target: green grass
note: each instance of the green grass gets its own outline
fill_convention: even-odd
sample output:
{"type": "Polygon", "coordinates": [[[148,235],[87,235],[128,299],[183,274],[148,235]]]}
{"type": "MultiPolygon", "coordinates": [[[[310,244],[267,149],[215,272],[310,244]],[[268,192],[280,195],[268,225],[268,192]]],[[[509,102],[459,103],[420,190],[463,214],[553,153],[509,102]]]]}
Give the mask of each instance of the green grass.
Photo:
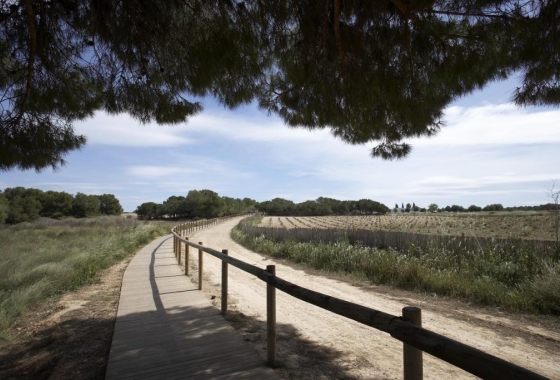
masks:
{"type": "Polygon", "coordinates": [[[141,247],[157,237],[169,233],[170,224],[161,222],[140,222],[134,219],[127,219],[120,217],[100,217],[85,219],[68,219],[59,221],[48,219],[42,219],[32,223],[25,223],[0,228],[0,338],[6,338],[5,331],[22,313],[48,298],[79,287],[91,282],[98,273],[134,253],[141,247]]]}
{"type": "Polygon", "coordinates": [[[365,247],[358,243],[352,244],[348,241],[341,241],[331,244],[316,242],[299,242],[294,239],[281,242],[260,236],[251,236],[236,228],[230,234],[236,242],[254,251],[305,265],[312,268],[332,273],[346,275],[380,284],[393,286],[404,289],[438,294],[462,299],[485,305],[499,306],[506,309],[546,314],[560,315],[560,262],[551,258],[535,260],[533,255],[525,255],[505,256],[501,253],[489,251],[482,254],[459,256],[451,252],[443,250],[424,252],[417,250],[410,250],[406,253],[385,249],[365,247]]]}

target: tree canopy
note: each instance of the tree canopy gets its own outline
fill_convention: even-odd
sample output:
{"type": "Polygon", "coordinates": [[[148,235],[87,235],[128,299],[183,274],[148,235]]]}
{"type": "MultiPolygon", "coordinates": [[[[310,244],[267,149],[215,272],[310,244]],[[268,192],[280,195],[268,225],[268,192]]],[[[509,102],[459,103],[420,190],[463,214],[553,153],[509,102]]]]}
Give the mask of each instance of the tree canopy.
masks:
{"type": "Polygon", "coordinates": [[[19,187],[7,188],[2,192],[0,190],[0,224],[7,222],[13,224],[24,222],[31,222],[40,217],[60,218],[72,216],[73,217],[86,217],[102,215],[120,215],[123,210],[117,198],[113,194],[93,195],[88,195],[81,193],[77,193],[75,197],[65,192],[49,191],[44,192],[38,189],[19,187]]]}
{"type": "Polygon", "coordinates": [[[255,206],[258,202],[248,198],[243,199],[226,197],[221,197],[215,192],[211,190],[206,189],[202,190],[190,190],[186,196],[171,196],[161,204],[153,202],[145,202],[138,206],[135,212],[140,219],[163,219],[170,218],[174,219],[199,218],[213,218],[228,215],[240,214],[255,211],[255,206]]]}
{"type": "Polygon", "coordinates": [[[343,201],[331,198],[324,197],[320,197],[316,200],[309,200],[297,204],[292,201],[281,198],[275,198],[269,201],[262,202],[256,205],[257,210],[269,215],[288,216],[312,216],[335,215],[356,215],[379,214],[384,214],[390,211],[388,207],[381,203],[368,199],[361,199],[357,201],[351,200],[345,200],[343,201]]]}
{"type": "Polygon", "coordinates": [[[371,155],[388,159],[405,157],[411,149],[405,139],[434,135],[443,124],[442,111],[452,101],[492,81],[520,73],[522,84],[512,92],[517,105],[560,105],[560,2],[556,0],[395,0],[377,1],[355,0],[221,0],[112,1],[108,0],[0,0],[0,108],[0,170],[57,168],[64,163],[64,155],[85,145],[86,137],[75,134],[71,123],[92,116],[96,110],[129,114],[143,123],[179,124],[202,110],[196,97],[213,96],[229,108],[255,100],[263,110],[277,114],[290,126],[313,129],[327,128],[344,141],[354,144],[375,143],[371,155]]]}

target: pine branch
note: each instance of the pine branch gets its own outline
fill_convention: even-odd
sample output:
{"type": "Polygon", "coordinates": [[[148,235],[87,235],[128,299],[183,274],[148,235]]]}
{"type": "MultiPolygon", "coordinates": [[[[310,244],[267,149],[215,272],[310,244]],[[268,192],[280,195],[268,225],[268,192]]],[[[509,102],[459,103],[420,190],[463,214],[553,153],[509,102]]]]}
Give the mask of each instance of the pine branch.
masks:
{"type": "Polygon", "coordinates": [[[34,14],[33,7],[31,0],[26,0],[26,7],[27,15],[30,37],[30,48],[28,60],[27,79],[26,88],[24,97],[22,101],[20,110],[16,118],[16,125],[20,121],[25,111],[25,107],[30,95],[33,88],[34,64],[36,53],[37,46],[37,42],[35,24],[35,18],[34,14]]]}

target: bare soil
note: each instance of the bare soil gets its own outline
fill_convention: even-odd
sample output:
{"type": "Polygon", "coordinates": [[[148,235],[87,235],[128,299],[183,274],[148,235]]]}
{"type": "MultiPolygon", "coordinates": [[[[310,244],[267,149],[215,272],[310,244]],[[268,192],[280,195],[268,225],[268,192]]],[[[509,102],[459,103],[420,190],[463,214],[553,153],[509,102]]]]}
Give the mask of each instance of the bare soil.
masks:
{"type": "MultiPolygon", "coordinates": [[[[238,218],[196,233],[192,239],[219,250],[228,249],[230,255],[264,268],[267,264],[275,264],[277,275],[302,286],[399,316],[403,306],[418,306],[422,308],[424,327],[478,348],[551,378],[560,378],[560,321],[556,318],[504,313],[498,309],[486,309],[439,297],[434,294],[417,294],[331,276],[303,269],[291,264],[270,259],[245,249],[232,241],[228,234],[238,218]]],[[[96,283],[48,302],[21,317],[10,332],[14,339],[0,346],[0,379],[104,379],[123,273],[128,260],[105,271],[96,283]]],[[[383,333],[297,300],[281,292],[277,292],[277,342],[278,374],[288,379],[402,379],[402,344],[383,333]]],[[[229,274],[230,293],[228,318],[244,338],[253,345],[265,360],[266,354],[266,316],[265,283],[235,268],[230,267],[229,274]]],[[[425,354],[424,374],[426,379],[455,378],[472,378],[470,374],[425,354]]],[[[216,305],[220,305],[220,261],[206,254],[204,292],[216,305]]],[[[192,255],[192,269],[196,268],[196,255],[192,255]]]]}

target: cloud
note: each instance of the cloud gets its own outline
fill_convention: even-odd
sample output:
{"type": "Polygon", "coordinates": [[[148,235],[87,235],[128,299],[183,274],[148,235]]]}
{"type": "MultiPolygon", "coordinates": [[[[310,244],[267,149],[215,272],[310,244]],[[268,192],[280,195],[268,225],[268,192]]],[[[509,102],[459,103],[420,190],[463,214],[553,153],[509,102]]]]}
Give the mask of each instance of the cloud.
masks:
{"type": "MultiPolygon", "coordinates": [[[[184,183],[199,181],[207,181],[218,182],[222,179],[248,179],[253,177],[253,173],[238,169],[235,165],[230,164],[211,156],[212,152],[210,151],[210,156],[199,155],[195,156],[178,153],[174,154],[173,162],[178,162],[191,163],[192,166],[178,164],[160,165],[140,165],[130,166],[126,168],[126,173],[131,176],[146,180],[166,180],[172,187],[174,183],[179,183],[184,187],[184,183]],[[181,180],[176,179],[181,178],[181,180]]],[[[156,183],[151,184],[156,186],[156,183]]]]}
{"type": "Polygon", "coordinates": [[[559,174],[557,173],[531,174],[517,175],[513,173],[512,174],[472,177],[438,176],[433,176],[414,181],[412,185],[421,187],[424,186],[451,189],[463,189],[482,188],[491,185],[497,185],[518,184],[534,182],[545,183],[559,174]]]}
{"type": "Polygon", "coordinates": [[[560,130],[558,120],[560,120],[560,110],[537,109],[532,111],[520,108],[511,103],[495,104],[473,107],[463,107],[453,106],[446,109],[444,119],[448,125],[432,138],[426,138],[414,139],[409,142],[416,146],[432,146],[489,145],[538,144],[560,143],[560,130]]]}
{"type": "Polygon", "coordinates": [[[85,135],[88,139],[88,144],[134,147],[170,147],[196,143],[194,139],[185,137],[180,135],[181,128],[176,126],[161,126],[154,123],[143,125],[139,122],[126,114],[113,115],[109,115],[103,112],[97,112],[93,118],[82,122],[75,123],[75,129],[76,133],[85,135]]]}

